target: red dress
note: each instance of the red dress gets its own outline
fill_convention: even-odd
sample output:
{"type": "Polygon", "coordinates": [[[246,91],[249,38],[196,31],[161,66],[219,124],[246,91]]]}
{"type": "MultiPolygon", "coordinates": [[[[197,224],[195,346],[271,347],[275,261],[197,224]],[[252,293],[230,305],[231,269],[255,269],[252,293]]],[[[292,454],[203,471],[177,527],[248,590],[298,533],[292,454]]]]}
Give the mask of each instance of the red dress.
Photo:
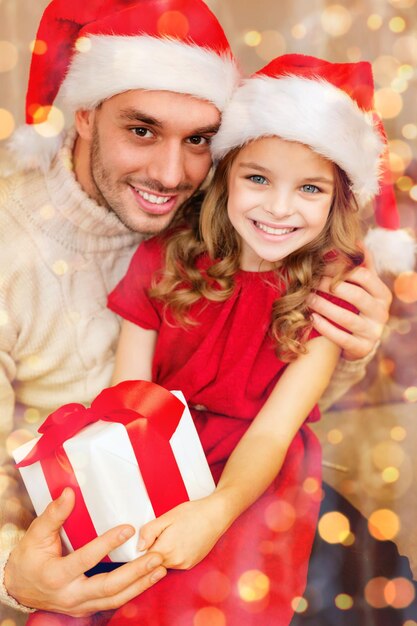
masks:
{"type": "MultiPolygon", "coordinates": [[[[172,325],[172,318],[164,319],[163,305],[147,296],[151,278],[161,267],[161,242],[156,238],[142,244],[134,256],[126,275],[109,297],[108,306],[126,319],[144,328],[158,330],[158,336],[153,363],[153,380],[168,389],[180,389],[186,397],[214,478],[218,480],[229,456],[273,389],[285,366],[275,355],[275,347],[268,333],[273,303],[283,291],[272,272],[237,272],[235,293],[226,301],[219,303],[200,301],[191,308],[191,315],[199,324],[185,328],[172,325]]],[[[303,425],[293,440],[279,475],[263,496],[238,518],[203,561],[189,571],[171,570],[164,580],[117,611],[110,625],[194,626],[197,611],[202,623],[247,626],[284,626],[289,623],[294,610],[293,599],[302,595],[305,586],[308,562],[316,525],[321,493],[321,455],[319,443],[307,425],[303,425]]],[[[200,266],[207,266],[207,259],[201,259],[200,266]]],[[[310,419],[319,417],[316,409],[310,419]]]]}
{"type": "MultiPolygon", "coordinates": [[[[321,495],[321,451],[319,441],[305,423],[294,437],[279,475],[263,495],[237,519],[202,562],[189,571],[171,570],[163,580],[118,610],[109,622],[109,626],[287,626],[293,615],[297,597],[302,596],[306,582],[308,562],[315,531],[321,495]]],[[[169,389],[182,391],[186,397],[215,481],[219,478],[227,460],[242,436],[267,399],[286,366],[275,356],[275,347],[268,333],[273,303],[283,291],[272,272],[237,272],[235,292],[227,301],[220,303],[201,301],[192,306],[191,314],[200,324],[185,329],[171,324],[172,318],[165,319],[162,304],[147,297],[152,276],[161,268],[161,244],[157,237],[142,244],[134,255],[127,273],[109,297],[109,307],[124,318],[144,328],[158,330],[158,336],[153,363],[153,381],[169,389]]],[[[52,624],[85,625],[86,621],[55,615],[52,624]]],[[[28,623],[36,626],[43,612],[38,612],[28,623]]],[[[306,421],[319,419],[317,407],[306,421]]],[[[201,259],[200,267],[207,267],[209,259],[201,259]]]]}

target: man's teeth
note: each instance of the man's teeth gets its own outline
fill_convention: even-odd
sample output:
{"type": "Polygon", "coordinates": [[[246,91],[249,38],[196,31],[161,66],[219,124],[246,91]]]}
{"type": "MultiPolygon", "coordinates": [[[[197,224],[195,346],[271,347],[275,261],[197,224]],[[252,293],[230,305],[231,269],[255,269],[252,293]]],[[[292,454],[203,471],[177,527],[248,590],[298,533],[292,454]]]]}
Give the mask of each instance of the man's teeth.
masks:
{"type": "Polygon", "coordinates": [[[137,193],[147,201],[159,205],[164,204],[169,201],[172,197],[163,197],[148,193],[145,191],[140,190],[136,189],[137,193]]]}
{"type": "Polygon", "coordinates": [[[294,231],[296,229],[292,227],[288,228],[274,228],[258,222],[255,222],[256,227],[261,230],[269,234],[278,235],[283,235],[288,234],[294,231]]]}

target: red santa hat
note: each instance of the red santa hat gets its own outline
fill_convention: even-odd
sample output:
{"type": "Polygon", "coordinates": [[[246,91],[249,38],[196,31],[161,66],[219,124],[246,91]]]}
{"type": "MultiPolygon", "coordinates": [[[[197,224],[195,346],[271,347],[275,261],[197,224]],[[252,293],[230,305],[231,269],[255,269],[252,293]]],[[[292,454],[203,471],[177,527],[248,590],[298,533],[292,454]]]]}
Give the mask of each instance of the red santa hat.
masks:
{"type": "Polygon", "coordinates": [[[163,90],[190,95],[210,102],[222,111],[239,79],[238,70],[225,34],[217,19],[202,0],[52,0],[43,14],[37,35],[37,41],[32,58],[26,102],[26,126],[17,130],[11,141],[11,148],[17,156],[18,163],[24,167],[48,167],[61,143],[61,135],[50,128],[55,102],[70,114],[79,109],[91,109],[112,96],[132,89],[163,90]]]}
{"type": "Polygon", "coordinates": [[[374,86],[371,66],[368,62],[350,63],[332,63],[313,57],[295,54],[290,54],[276,58],[243,83],[236,91],[223,113],[221,128],[212,141],[212,153],[215,160],[220,159],[233,148],[260,137],[273,135],[308,145],[316,152],[336,163],[349,177],[352,189],[360,208],[376,198],[376,222],[379,227],[369,232],[365,239],[366,246],[373,252],[378,270],[397,273],[414,268],[415,242],[407,231],[399,229],[399,218],[393,188],[389,178],[386,138],[382,123],[373,109],[374,86]]]}

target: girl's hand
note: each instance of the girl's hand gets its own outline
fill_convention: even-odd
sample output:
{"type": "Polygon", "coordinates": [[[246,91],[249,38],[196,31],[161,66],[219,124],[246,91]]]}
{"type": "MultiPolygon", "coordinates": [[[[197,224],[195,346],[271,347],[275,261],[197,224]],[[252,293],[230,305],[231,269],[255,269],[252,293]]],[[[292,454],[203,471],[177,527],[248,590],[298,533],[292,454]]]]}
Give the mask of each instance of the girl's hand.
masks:
{"type": "Polygon", "coordinates": [[[144,550],[151,548],[162,555],[164,567],[178,569],[189,569],[201,561],[210,551],[228,526],[225,522],[220,499],[214,494],[202,499],[183,503],[159,517],[144,525],[140,530],[139,549],[144,550]]]}

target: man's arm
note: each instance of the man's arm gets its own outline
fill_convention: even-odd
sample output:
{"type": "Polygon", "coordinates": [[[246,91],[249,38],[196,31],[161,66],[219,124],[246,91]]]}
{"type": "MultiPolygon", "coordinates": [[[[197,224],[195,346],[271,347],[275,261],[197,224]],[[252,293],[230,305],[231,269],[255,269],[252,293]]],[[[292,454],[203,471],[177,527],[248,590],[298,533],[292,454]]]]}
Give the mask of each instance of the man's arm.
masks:
{"type": "Polygon", "coordinates": [[[93,567],[108,553],[128,540],[134,533],[133,527],[125,525],[114,528],[72,553],[63,557],[59,530],[73,509],[74,503],[74,492],[66,488],[59,498],[48,505],[43,514],[34,520],[25,535],[12,551],[6,564],[4,572],[4,584],[10,596],[25,606],[79,617],[117,608],[150,587],[167,573],[161,565],[162,559],[158,553],[149,553],[130,562],[111,572],[88,577],[83,574],[93,567]]]}
{"type": "MultiPolygon", "coordinates": [[[[349,303],[358,309],[359,315],[338,306],[317,294],[312,294],[307,302],[313,311],[314,327],[324,336],[328,338],[341,348],[342,356],[325,393],[320,403],[321,408],[327,408],[340,397],[354,384],[364,377],[367,365],[373,357],[378,347],[384,328],[389,316],[389,310],[392,300],[392,295],[389,289],[377,275],[371,255],[365,250],[365,266],[357,267],[347,275],[346,280],[336,285],[331,293],[349,303]],[[343,327],[338,329],[334,324],[343,327]]],[[[329,266],[328,275],[323,278],[319,286],[320,291],[329,293],[332,276],[338,271],[336,266],[329,266]]]]}

